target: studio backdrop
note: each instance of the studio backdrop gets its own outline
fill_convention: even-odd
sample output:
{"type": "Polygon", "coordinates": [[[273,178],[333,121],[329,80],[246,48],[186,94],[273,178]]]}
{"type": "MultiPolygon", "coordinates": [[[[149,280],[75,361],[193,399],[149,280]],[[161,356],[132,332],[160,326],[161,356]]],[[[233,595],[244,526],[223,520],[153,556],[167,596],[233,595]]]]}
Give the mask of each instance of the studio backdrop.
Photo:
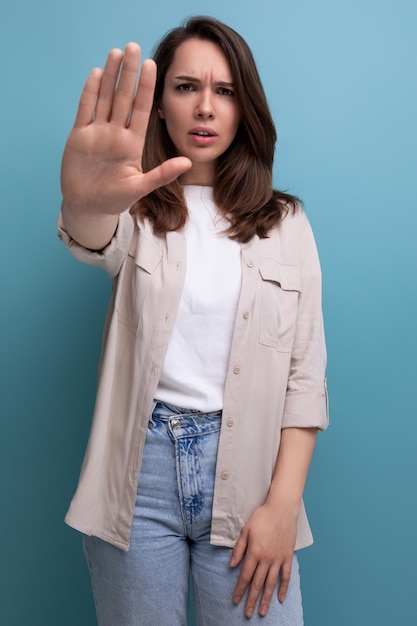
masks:
{"type": "Polygon", "coordinates": [[[328,342],[331,422],[328,432],[320,435],[304,497],[316,543],[300,554],[306,626],[416,626],[417,618],[415,598],[417,553],[415,540],[417,455],[416,207],[417,83],[417,4],[412,0],[242,0],[112,1],[3,0],[0,10],[1,76],[0,124],[1,230],[1,437],[1,540],[0,623],[5,626],[94,626],[96,617],[79,535],[62,522],[77,481],[90,426],[102,329],[111,284],[103,272],[77,263],[56,239],[56,221],[60,204],[59,170],[61,154],[75,115],[80,92],[90,68],[103,65],[108,50],[132,40],[140,42],[147,57],[161,35],[191,14],[208,14],[228,23],[243,35],[254,52],[279,135],[274,173],[276,186],[302,197],[317,239],[324,277],[324,310],[328,342]]]}

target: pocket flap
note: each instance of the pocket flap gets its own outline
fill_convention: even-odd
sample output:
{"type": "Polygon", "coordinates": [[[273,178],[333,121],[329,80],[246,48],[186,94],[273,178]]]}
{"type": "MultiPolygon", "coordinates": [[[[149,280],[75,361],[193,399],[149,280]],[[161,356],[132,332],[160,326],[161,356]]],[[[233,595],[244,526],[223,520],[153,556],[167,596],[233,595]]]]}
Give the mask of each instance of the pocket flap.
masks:
{"type": "Polygon", "coordinates": [[[129,251],[129,255],[135,258],[135,263],[149,274],[152,274],[160,262],[163,254],[159,247],[152,241],[141,234],[135,233],[129,251]]]}
{"type": "Polygon", "coordinates": [[[285,265],[272,258],[262,258],[260,261],[260,272],[263,280],[266,280],[278,283],[281,287],[284,290],[301,292],[301,283],[300,270],[298,265],[285,265]]]}

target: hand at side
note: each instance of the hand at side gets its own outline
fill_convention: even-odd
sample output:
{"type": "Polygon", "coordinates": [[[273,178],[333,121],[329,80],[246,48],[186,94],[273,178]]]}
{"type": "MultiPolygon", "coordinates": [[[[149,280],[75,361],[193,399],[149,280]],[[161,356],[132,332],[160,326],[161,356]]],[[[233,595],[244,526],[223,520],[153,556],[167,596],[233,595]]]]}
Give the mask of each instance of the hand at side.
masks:
{"type": "Polygon", "coordinates": [[[285,600],[290,580],[292,562],[296,540],[297,521],[306,479],[316,440],[317,428],[287,428],[282,430],[280,447],[274,473],[268,495],[264,505],[255,510],[242,530],[239,538],[233,550],[230,566],[235,567],[244,560],[232,600],[236,603],[240,602],[244,594],[248,591],[245,606],[245,615],[250,618],[260,597],[259,610],[260,615],[266,615],[279,577],[278,598],[281,603],[285,600]]]}

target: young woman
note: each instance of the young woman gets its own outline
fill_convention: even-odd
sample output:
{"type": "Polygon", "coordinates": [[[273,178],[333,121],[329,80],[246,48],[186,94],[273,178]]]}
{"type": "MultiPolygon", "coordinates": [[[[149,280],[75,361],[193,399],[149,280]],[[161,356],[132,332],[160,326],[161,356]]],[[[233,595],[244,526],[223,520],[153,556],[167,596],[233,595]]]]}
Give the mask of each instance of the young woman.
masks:
{"type": "Polygon", "coordinates": [[[321,271],[310,225],[296,198],[272,189],[272,170],[276,133],[249,46],[234,30],[211,18],[196,17],[167,34],[160,44],[153,60],[144,61],[136,90],[141,50],[135,43],[109,53],[104,70],[93,69],[83,91],[76,120],[65,147],[62,166],[63,201],[58,234],[78,259],[106,269],[114,285],[106,322],[94,419],[79,484],[66,519],[68,523],[82,532],[100,626],[174,626],[186,623],[189,577],[192,573],[197,624],[233,626],[247,622],[299,626],[303,621],[296,551],[313,541],[301,499],[318,429],[326,429],[325,349],[321,307],[321,271]]]}

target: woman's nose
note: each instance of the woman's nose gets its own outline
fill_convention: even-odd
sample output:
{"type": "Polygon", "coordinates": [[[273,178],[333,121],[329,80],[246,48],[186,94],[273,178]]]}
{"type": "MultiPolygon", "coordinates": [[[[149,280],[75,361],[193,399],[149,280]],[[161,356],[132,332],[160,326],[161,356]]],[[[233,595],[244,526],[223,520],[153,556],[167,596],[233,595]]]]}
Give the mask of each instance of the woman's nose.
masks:
{"type": "Polygon", "coordinates": [[[196,113],[197,117],[202,118],[212,118],[214,115],[214,109],[212,97],[212,94],[207,91],[202,91],[196,108],[196,113]]]}

